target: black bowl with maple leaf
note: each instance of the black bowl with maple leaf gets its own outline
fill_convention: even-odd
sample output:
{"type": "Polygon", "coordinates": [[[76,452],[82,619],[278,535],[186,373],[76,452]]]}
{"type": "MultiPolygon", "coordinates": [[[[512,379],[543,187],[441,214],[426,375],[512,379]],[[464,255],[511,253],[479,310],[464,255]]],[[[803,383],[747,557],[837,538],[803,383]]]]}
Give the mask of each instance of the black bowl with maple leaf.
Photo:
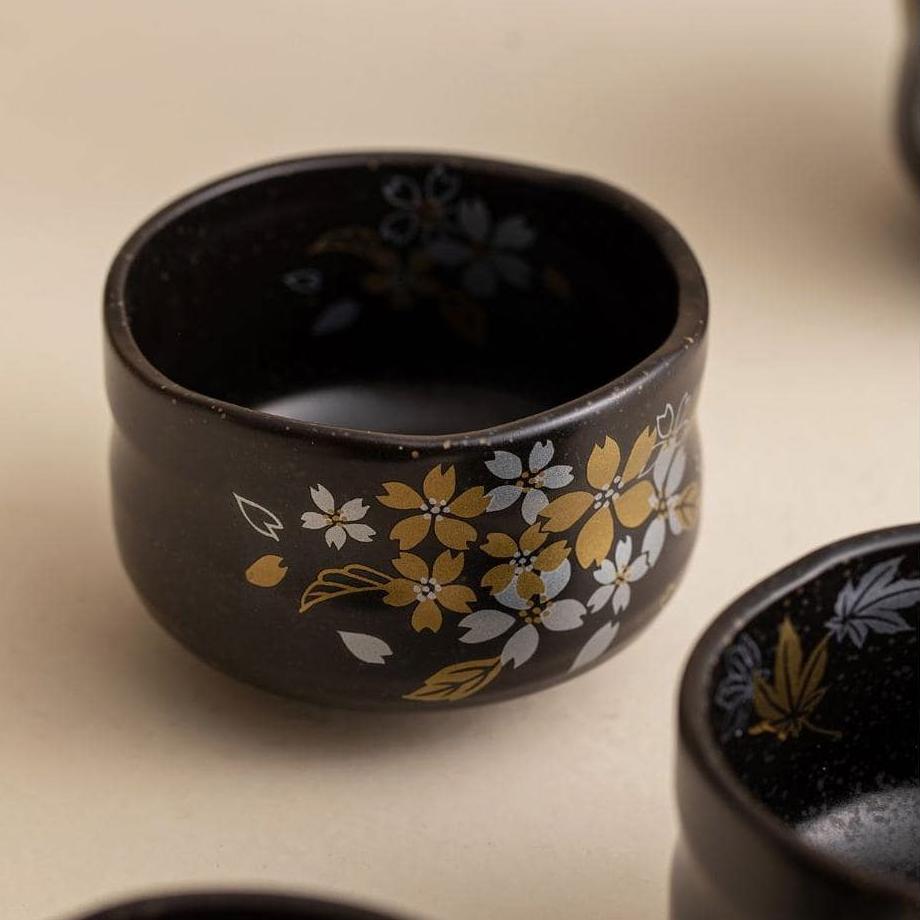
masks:
{"type": "Polygon", "coordinates": [[[652,620],[674,590],[694,546],[700,486],[700,439],[694,415],[704,362],[707,297],[701,271],[685,242],[664,218],[626,193],[583,177],[463,156],[387,153],[312,157],[253,169],[208,185],[165,208],[137,231],[116,257],[106,288],[107,387],[115,421],[111,458],[115,525],[124,565],[153,615],[186,646],[224,671],[279,693],[341,706],[428,709],[510,697],[555,683],[612,655],[652,620]]]}
{"type": "Polygon", "coordinates": [[[821,550],[777,573],[740,598],[714,622],[694,650],[683,679],[680,700],[678,794],[683,835],[674,864],[672,898],[674,920],[754,920],[831,918],[845,920],[918,917],[920,913],[920,525],[909,525],[852,537],[821,550]]]}

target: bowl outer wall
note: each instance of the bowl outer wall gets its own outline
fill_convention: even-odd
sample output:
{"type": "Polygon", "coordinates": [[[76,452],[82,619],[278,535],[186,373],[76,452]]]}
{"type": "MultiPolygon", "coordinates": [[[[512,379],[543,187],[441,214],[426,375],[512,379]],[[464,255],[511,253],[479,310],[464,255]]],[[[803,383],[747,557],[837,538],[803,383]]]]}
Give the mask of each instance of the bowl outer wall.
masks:
{"type": "MultiPolygon", "coordinates": [[[[238,583],[239,559],[258,554],[230,524],[240,520],[231,495],[247,496],[270,508],[285,502],[295,482],[305,511],[308,506],[306,486],[335,475],[347,496],[380,494],[380,483],[393,480],[417,485],[434,465],[480,468],[495,448],[524,453],[538,440],[552,439],[559,454],[567,449],[580,462],[606,431],[631,437],[670,401],[676,406],[684,393],[697,394],[705,360],[706,290],[699,268],[686,244],[662,217],[626,194],[582,177],[464,158],[394,154],[369,154],[290,161],[241,173],[195,191],[152,217],[125,245],[110,271],[105,300],[107,390],[116,425],[112,443],[113,501],[117,533],[124,563],[146,604],[165,627],[206,661],[267,689],[335,705],[375,707],[376,695],[362,692],[360,675],[350,685],[328,693],[291,684],[298,663],[294,652],[285,648],[284,630],[299,627],[262,616],[256,641],[272,644],[274,661],[243,662],[252,652],[252,616],[261,616],[262,607],[243,612],[238,583]],[[654,353],[608,385],[560,407],[486,430],[443,436],[407,436],[329,427],[276,417],[189,391],[164,377],[146,359],[131,336],[123,291],[134,255],[158,228],[198,203],[247,183],[293,171],[365,162],[371,158],[397,166],[436,161],[556,184],[569,191],[596,195],[640,221],[669,258],[679,282],[678,316],[671,334],[654,353]]],[[[661,566],[661,594],[677,582],[694,540],[691,534],[670,564],[661,566]]],[[[648,603],[644,612],[624,622],[616,648],[646,624],[658,608],[648,603]]],[[[514,510],[489,515],[489,529],[512,533],[514,510]]],[[[537,689],[565,675],[539,677],[528,689],[537,689]]],[[[274,544],[262,542],[264,552],[274,551],[274,544]]],[[[698,434],[691,436],[698,457],[698,434]]]]}

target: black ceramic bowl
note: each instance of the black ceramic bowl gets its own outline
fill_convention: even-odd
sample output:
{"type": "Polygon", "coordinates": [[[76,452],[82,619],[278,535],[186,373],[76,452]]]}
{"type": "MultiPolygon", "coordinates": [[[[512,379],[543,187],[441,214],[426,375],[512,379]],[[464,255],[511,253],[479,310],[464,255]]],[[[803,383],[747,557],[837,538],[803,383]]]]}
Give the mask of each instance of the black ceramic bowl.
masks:
{"type": "Polygon", "coordinates": [[[343,904],[284,895],[237,893],[196,893],[155,897],[122,903],[81,917],[80,920],[395,920],[392,916],[343,904]]]}
{"type": "Polygon", "coordinates": [[[678,793],[683,836],[674,867],[672,901],[675,920],[907,920],[920,914],[920,524],[861,535],[827,547],[772,576],[738,600],[714,622],[693,652],[680,690],[678,793]]]}
{"type": "Polygon", "coordinates": [[[590,179],[481,160],[446,156],[383,154],[309,158],[257,168],[206,186],[157,213],[126,243],[111,269],[105,299],[108,391],[116,423],[112,451],[115,524],[125,566],[155,617],[193,652],[231,674],[277,692],[337,705],[428,707],[512,696],[553,683],[603,658],[650,621],[678,581],[693,544],[699,491],[699,446],[693,415],[703,363],[707,300],[701,271],[683,240],[660,216],[628,195],[590,179]]]}

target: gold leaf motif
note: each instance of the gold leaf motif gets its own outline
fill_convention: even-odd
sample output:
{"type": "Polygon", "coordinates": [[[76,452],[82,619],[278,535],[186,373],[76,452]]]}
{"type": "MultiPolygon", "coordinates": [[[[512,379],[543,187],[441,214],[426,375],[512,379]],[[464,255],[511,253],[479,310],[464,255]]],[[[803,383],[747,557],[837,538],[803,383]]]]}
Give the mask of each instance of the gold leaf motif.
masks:
{"type": "Polygon", "coordinates": [[[501,657],[467,661],[449,665],[429,677],[421,687],[402,698],[409,700],[429,702],[457,701],[465,699],[480,691],[490,684],[502,670],[501,657]]]}
{"type": "Polygon", "coordinates": [[[246,569],[245,576],[248,582],[255,586],[269,588],[278,585],[286,576],[288,569],[283,563],[283,557],[273,554],[267,554],[259,558],[246,569]]]}
{"type": "Polygon", "coordinates": [[[806,728],[814,732],[839,737],[840,733],[820,729],[810,722],[810,717],[826,693],[827,688],[820,686],[825,674],[828,656],[827,647],[829,635],[822,639],[804,662],[801,641],[796,630],[787,617],[781,624],[775,653],[773,682],[768,684],[761,674],[755,675],[754,706],[762,721],[748,730],[753,735],[767,732],[776,734],[780,741],[797,737],[806,728]]]}
{"type": "Polygon", "coordinates": [[[362,564],[349,564],[342,568],[323,570],[306,589],[301,600],[300,613],[306,612],[318,604],[330,600],[352,594],[373,591],[386,591],[392,580],[390,576],[362,564]]]}

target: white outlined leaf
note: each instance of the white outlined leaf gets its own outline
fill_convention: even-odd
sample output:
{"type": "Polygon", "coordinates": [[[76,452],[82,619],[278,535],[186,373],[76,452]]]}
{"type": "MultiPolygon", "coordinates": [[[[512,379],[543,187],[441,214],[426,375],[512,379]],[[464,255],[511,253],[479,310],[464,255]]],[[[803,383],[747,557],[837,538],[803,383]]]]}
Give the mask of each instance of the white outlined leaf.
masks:
{"type": "Polygon", "coordinates": [[[279,537],[276,532],[283,529],[283,524],[277,516],[262,505],[245,498],[234,492],[233,494],[241,513],[245,519],[255,531],[280,543],[279,537]]]}
{"type": "Polygon", "coordinates": [[[392,650],[388,644],[380,638],[367,634],[342,631],[338,631],[343,643],[352,655],[361,661],[370,664],[386,664],[386,657],[393,654],[392,650]]]}

